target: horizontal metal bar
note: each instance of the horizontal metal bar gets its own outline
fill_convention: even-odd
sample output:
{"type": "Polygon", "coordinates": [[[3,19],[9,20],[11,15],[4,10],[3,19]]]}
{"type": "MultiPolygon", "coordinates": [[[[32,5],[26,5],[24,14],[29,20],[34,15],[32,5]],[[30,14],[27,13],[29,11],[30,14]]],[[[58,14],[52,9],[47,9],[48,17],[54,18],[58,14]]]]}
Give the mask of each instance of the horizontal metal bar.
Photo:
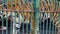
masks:
{"type": "MultiPolygon", "coordinates": [[[[34,10],[16,10],[4,9],[4,11],[20,11],[25,12],[23,11],[29,12],[27,11],[31,12],[34,12],[34,10]]],[[[1,12],[3,10],[1,9],[0,9],[1,12]]]]}
{"type": "MultiPolygon", "coordinates": [[[[3,10],[3,11],[21,11],[23,12],[26,11],[26,12],[36,12],[34,10],[11,10],[11,9],[4,9],[4,10],[3,9],[0,9],[1,12],[3,10]]],[[[55,10],[55,11],[39,11],[39,12],[45,13],[46,12],[46,13],[51,13],[51,12],[55,13],[56,11],[58,13],[60,12],[60,10],[55,10]]],[[[37,11],[36,11],[37,12],[37,11]]]]}

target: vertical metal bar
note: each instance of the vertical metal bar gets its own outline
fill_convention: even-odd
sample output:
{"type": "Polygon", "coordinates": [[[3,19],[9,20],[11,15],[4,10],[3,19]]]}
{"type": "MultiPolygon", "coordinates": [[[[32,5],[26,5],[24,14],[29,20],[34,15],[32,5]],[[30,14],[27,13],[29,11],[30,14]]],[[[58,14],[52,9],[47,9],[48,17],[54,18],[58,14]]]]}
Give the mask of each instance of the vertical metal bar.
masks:
{"type": "MultiPolygon", "coordinates": [[[[24,16],[22,15],[23,17],[22,21],[23,25],[22,28],[23,26],[22,30],[23,28],[22,33],[23,34],[24,34],[24,16]]],[[[18,3],[20,7],[21,5],[21,0],[17,0],[20,2],[18,3]]],[[[19,34],[21,33],[21,29],[20,29],[19,30],[19,34]]],[[[20,27],[21,28],[21,24],[19,20],[20,27]]],[[[20,12],[20,11],[19,10],[19,15],[20,15],[20,12]]],[[[23,14],[23,12],[21,12],[22,13],[23,14]]],[[[22,16],[20,16],[18,16],[20,17],[22,16]]],[[[19,19],[20,21],[20,18],[19,19]]]]}
{"type": "Polygon", "coordinates": [[[51,25],[51,34],[53,34],[53,22],[54,16],[53,18],[54,15],[53,14],[55,13],[51,13],[51,22],[52,20],[51,25]]]}
{"type": "Polygon", "coordinates": [[[22,34],[24,34],[24,12],[22,12],[23,19],[22,20],[22,34]]]}
{"type": "Polygon", "coordinates": [[[46,12],[44,12],[44,22],[43,23],[44,23],[44,33],[48,34],[46,32],[49,32],[47,31],[48,29],[45,30],[46,27],[48,28],[48,26],[45,26],[48,25],[48,20],[47,20],[48,18],[47,18],[47,13],[46,12]],[[46,20],[46,21],[45,21],[46,20]],[[45,31],[46,31],[46,32],[45,31]]]}
{"type": "MultiPolygon", "coordinates": [[[[21,22],[20,22],[20,17],[22,17],[20,16],[20,11],[18,13],[19,13],[18,15],[18,18],[19,18],[19,23],[21,28],[21,22]]],[[[18,4],[19,4],[19,6],[21,6],[21,3],[20,2],[21,2],[21,0],[18,0],[19,3],[18,4]]],[[[23,30],[22,30],[23,31],[22,34],[24,34],[24,25],[23,25],[23,30]]],[[[21,29],[20,28],[18,34],[20,34],[21,33],[21,29]]],[[[22,20],[24,22],[24,19],[22,20]]],[[[23,17],[23,18],[25,18],[23,17]]]]}
{"type": "Polygon", "coordinates": [[[41,23],[41,19],[40,21],[41,16],[41,12],[40,14],[39,21],[39,33],[41,34],[41,26],[40,28],[41,24],[40,26],[41,23]]]}
{"type": "MultiPolygon", "coordinates": [[[[31,11],[30,14],[30,34],[31,34],[32,30],[32,20],[33,18],[32,13],[34,12],[31,11]]],[[[30,6],[31,10],[32,10],[33,5],[30,3],[30,6]]],[[[33,0],[29,0],[32,2],[33,2],[33,0]]]]}
{"type": "Polygon", "coordinates": [[[8,34],[8,12],[6,10],[6,26],[7,30],[6,28],[6,34],[8,34]]]}
{"type": "Polygon", "coordinates": [[[10,34],[13,34],[13,28],[12,17],[12,10],[11,12],[12,4],[12,0],[10,0],[11,9],[10,7],[11,15],[11,24],[10,29],[11,27],[10,31],[10,34]]]}
{"type": "MultiPolygon", "coordinates": [[[[25,13],[27,13],[26,18],[26,34],[28,34],[28,12],[25,13]]],[[[25,1],[28,3],[28,0],[25,1]]]]}
{"type": "MultiPolygon", "coordinates": [[[[55,27],[55,22],[53,20],[53,25],[54,29],[53,30],[53,34],[57,34],[55,33],[56,29],[55,31],[56,25],[55,27]]],[[[56,16],[55,18],[57,19],[56,16]]],[[[57,16],[57,13],[56,14],[57,16]]],[[[55,20],[55,19],[54,18],[54,20],[55,20]]]]}
{"type": "Polygon", "coordinates": [[[59,1],[55,0],[56,11],[58,8],[58,6],[57,8],[58,4],[58,2],[59,1]]]}
{"type": "MultiPolygon", "coordinates": [[[[8,12],[6,10],[6,18],[7,16],[6,21],[6,25],[7,29],[6,30],[6,34],[8,34],[8,12]]],[[[6,0],[7,9],[8,11],[8,0],[6,0]]]]}
{"type": "Polygon", "coordinates": [[[48,0],[50,1],[50,9],[52,9],[52,0],[48,0]]]}
{"type": "Polygon", "coordinates": [[[47,20],[47,31],[48,33],[47,34],[49,33],[49,24],[50,22],[49,23],[50,19],[49,18],[51,17],[48,18],[49,15],[50,17],[49,13],[47,13],[47,17],[48,19],[47,20]]]}
{"type": "MultiPolygon", "coordinates": [[[[19,25],[20,23],[20,19],[21,15],[20,17],[20,11],[17,12],[19,12],[18,15],[19,20],[18,18],[19,21],[19,25]]],[[[19,34],[20,34],[20,28],[18,33],[19,34]]]]}
{"type": "Polygon", "coordinates": [[[16,11],[14,11],[15,16],[14,19],[15,17],[14,22],[14,34],[16,34],[16,11]]]}
{"type": "MultiPolygon", "coordinates": [[[[59,11],[58,15],[59,13],[58,18],[60,18],[60,12],[59,11]]],[[[60,23],[59,22],[59,24],[60,24],[60,23]]]]}
{"type": "Polygon", "coordinates": [[[12,25],[13,27],[12,23],[13,25],[12,20],[12,10],[10,15],[11,17],[9,18],[11,18],[10,29],[10,34],[14,33],[13,32],[13,30],[12,25]]]}
{"type": "MultiPolygon", "coordinates": [[[[52,24],[52,34],[54,34],[54,24],[52,24]]],[[[53,21],[53,23],[54,23],[54,22],[53,21]]]]}
{"type": "MultiPolygon", "coordinates": [[[[43,21],[47,20],[46,21],[47,22],[43,22],[46,23],[46,31],[45,29],[46,33],[47,34],[48,30],[47,32],[48,28],[48,22],[47,21],[48,18],[43,21]]],[[[47,18],[45,16],[44,14],[44,18],[47,18]]],[[[44,13],[45,13],[45,12],[44,11],[44,13]]]]}
{"type": "MultiPolygon", "coordinates": [[[[51,26],[52,24],[52,34],[55,33],[53,31],[54,29],[53,22],[54,24],[53,20],[51,26]]],[[[53,13],[51,14],[53,15],[53,13]]],[[[52,17],[53,17],[54,16],[52,16],[52,17]]],[[[54,18],[53,19],[54,21],[54,18]]]]}
{"type": "MultiPolygon", "coordinates": [[[[4,34],[3,25],[4,27],[4,17],[3,16],[4,12],[2,12],[2,34],[4,34]]],[[[2,9],[2,11],[3,11],[3,10],[2,9]]]]}
{"type": "MultiPolygon", "coordinates": [[[[39,23],[40,23],[39,26],[40,31],[38,32],[41,34],[42,29],[40,28],[42,28],[41,25],[42,20],[41,22],[42,16],[40,15],[42,15],[40,11],[39,14],[40,12],[39,23]]],[[[41,12],[41,0],[40,1],[40,8],[39,8],[41,12]]]]}
{"type": "Polygon", "coordinates": [[[48,19],[47,17],[46,26],[46,34],[49,32],[47,31],[48,29],[48,19]]]}
{"type": "MultiPolygon", "coordinates": [[[[39,34],[39,23],[40,13],[38,13],[38,16],[37,27],[38,25],[37,30],[37,34],[39,34]]],[[[39,12],[39,9],[38,10],[39,12]]]]}
{"type": "Polygon", "coordinates": [[[17,34],[20,34],[21,30],[20,28],[21,26],[21,22],[19,21],[23,20],[21,18],[20,11],[18,11],[17,14],[18,18],[17,16],[18,20],[18,24],[20,25],[18,31],[17,29],[17,34]]]}
{"type": "MultiPolygon", "coordinates": [[[[54,34],[56,34],[56,27],[54,23],[54,34]]],[[[54,20],[57,19],[58,20],[56,17],[54,20]]],[[[54,22],[55,23],[55,22],[54,22]]]]}
{"type": "Polygon", "coordinates": [[[26,20],[26,34],[28,34],[28,12],[25,13],[27,13],[26,20]]]}
{"type": "MultiPolygon", "coordinates": [[[[43,30],[42,34],[44,34],[44,22],[45,24],[44,20],[42,23],[43,23],[43,30]]],[[[44,18],[43,16],[43,20],[45,19],[45,14],[43,14],[44,18]]]]}
{"type": "Polygon", "coordinates": [[[16,10],[15,12],[16,8],[16,0],[14,0],[15,4],[14,2],[15,8],[14,8],[15,20],[14,18],[15,23],[14,21],[15,25],[14,30],[15,30],[14,34],[16,34],[16,10]]]}
{"type": "Polygon", "coordinates": [[[59,9],[60,7],[60,0],[59,2],[59,9]]]}
{"type": "Polygon", "coordinates": [[[51,34],[51,12],[50,14],[50,18],[49,29],[49,34],[51,34]]]}
{"type": "Polygon", "coordinates": [[[54,34],[57,34],[56,28],[57,29],[55,25],[54,30],[54,34]]]}
{"type": "Polygon", "coordinates": [[[40,26],[39,30],[40,28],[40,34],[41,34],[41,29],[42,31],[41,26],[42,28],[41,24],[42,20],[41,22],[42,17],[41,19],[42,15],[41,17],[41,11],[40,14],[40,19],[39,17],[40,21],[39,19],[40,23],[39,28],[40,26]]]}
{"type": "Polygon", "coordinates": [[[32,30],[32,12],[30,12],[30,34],[31,34],[32,30]]]}
{"type": "Polygon", "coordinates": [[[4,20],[3,16],[4,12],[4,0],[2,0],[2,34],[4,34],[3,25],[4,27],[4,20]]]}

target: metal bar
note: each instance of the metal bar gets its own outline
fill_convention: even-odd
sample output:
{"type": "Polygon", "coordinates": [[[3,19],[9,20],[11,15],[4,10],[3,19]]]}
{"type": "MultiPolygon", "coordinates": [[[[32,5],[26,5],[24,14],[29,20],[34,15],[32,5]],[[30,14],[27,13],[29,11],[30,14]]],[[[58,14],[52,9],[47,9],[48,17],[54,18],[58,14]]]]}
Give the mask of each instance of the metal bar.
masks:
{"type": "Polygon", "coordinates": [[[14,31],[13,33],[16,34],[16,12],[14,11],[15,16],[14,19],[14,23],[13,21],[14,25],[14,29],[13,27],[14,31]]]}
{"type": "Polygon", "coordinates": [[[28,34],[28,12],[25,13],[27,13],[26,20],[26,34],[28,34]]]}
{"type": "Polygon", "coordinates": [[[57,5],[57,0],[55,0],[55,10],[57,10],[57,6],[58,4],[57,5]]]}
{"type": "Polygon", "coordinates": [[[4,27],[4,20],[3,16],[4,12],[4,0],[2,0],[2,13],[3,11],[2,16],[2,34],[4,34],[3,25],[4,27]]]}
{"type": "MultiPolygon", "coordinates": [[[[34,12],[34,10],[11,10],[12,11],[20,11],[25,12],[23,11],[29,12],[27,11],[32,12],[30,11],[34,12]]],[[[9,10],[11,9],[6,10],[8,9],[4,9],[4,11],[11,11],[9,10]]],[[[0,9],[1,12],[3,10],[1,9],[0,9]]]]}
{"type": "MultiPolygon", "coordinates": [[[[34,12],[36,11],[34,10],[10,10],[12,11],[22,11],[22,12],[24,11],[29,12],[27,11],[32,12],[30,11],[34,12]]],[[[53,10],[47,11],[43,11],[39,10],[39,12],[60,12],[60,10],[59,10],[51,11],[53,10]]],[[[6,10],[8,9],[4,9],[4,11],[11,11],[9,10],[11,9],[6,10]]],[[[1,12],[3,9],[0,9],[1,12]]]]}
{"type": "MultiPolygon", "coordinates": [[[[51,34],[51,18],[50,19],[49,28],[49,34],[51,34]]],[[[50,17],[51,17],[51,13],[50,12],[50,17]]]]}
{"type": "Polygon", "coordinates": [[[22,29],[22,34],[24,34],[25,29],[24,28],[24,12],[22,12],[23,16],[22,14],[23,18],[23,23],[22,26],[23,24],[22,29]]]}
{"type": "MultiPolygon", "coordinates": [[[[49,18],[47,18],[46,29],[46,34],[48,34],[49,33],[48,28],[48,22],[49,24],[48,19],[49,18]]],[[[49,16],[47,12],[47,17],[49,16]]]]}
{"type": "MultiPolygon", "coordinates": [[[[44,20],[42,23],[43,23],[43,29],[42,34],[44,34],[44,22],[45,24],[44,20]]],[[[45,19],[45,15],[43,13],[43,20],[45,19]]]]}
{"type": "MultiPolygon", "coordinates": [[[[25,12],[23,11],[28,12],[28,10],[13,10],[7,9],[9,10],[4,9],[4,11],[13,11],[11,12],[15,11],[20,12],[18,11],[22,12],[21,11],[23,12],[25,12]]],[[[56,12],[58,13],[59,11],[60,13],[60,10],[57,10],[53,11],[38,11],[41,12],[48,12],[49,13],[54,12],[52,13],[56,12]]],[[[30,13],[31,11],[34,12],[36,11],[33,10],[29,10],[30,13]]],[[[0,9],[0,11],[3,11],[3,9],[0,9]]]]}
{"type": "MultiPolygon", "coordinates": [[[[20,16],[21,18],[20,13],[19,11],[18,16],[19,20],[18,18],[19,22],[20,25],[20,16]]],[[[20,28],[18,33],[19,34],[20,34],[20,28]]],[[[21,25],[20,26],[21,28],[21,25]]]]}
{"type": "MultiPolygon", "coordinates": [[[[39,18],[37,19],[38,21],[36,22],[38,27],[37,28],[37,34],[39,34],[39,18]]],[[[39,14],[38,18],[39,16],[40,18],[40,12],[39,14]]]]}
{"type": "Polygon", "coordinates": [[[31,14],[30,19],[30,34],[31,34],[32,30],[32,12],[30,12],[30,16],[31,14]]]}
{"type": "Polygon", "coordinates": [[[13,32],[12,21],[12,10],[10,15],[11,17],[9,18],[11,18],[10,29],[10,34],[14,33],[13,32]]]}
{"type": "Polygon", "coordinates": [[[39,27],[40,31],[39,29],[40,34],[41,34],[41,12],[40,15],[39,22],[40,22],[39,27]]]}
{"type": "Polygon", "coordinates": [[[6,26],[7,30],[6,28],[6,34],[8,34],[8,12],[6,10],[6,26]]]}
{"type": "MultiPolygon", "coordinates": [[[[7,30],[6,28],[6,34],[8,34],[8,12],[6,10],[6,18],[7,16],[6,21],[6,26],[7,30]]],[[[8,11],[8,0],[6,0],[6,3],[7,7],[6,7],[8,11]]]]}
{"type": "Polygon", "coordinates": [[[46,34],[48,34],[48,19],[47,17],[46,26],[46,34]]]}
{"type": "Polygon", "coordinates": [[[5,13],[2,13],[2,34],[4,34],[3,25],[4,27],[4,19],[3,14],[5,13]]]}
{"type": "MultiPolygon", "coordinates": [[[[12,9],[11,11],[12,5],[12,0],[11,0],[7,2],[10,2],[11,7],[10,9],[11,15],[10,13],[11,18],[10,16],[11,19],[10,28],[10,34],[13,34],[13,28],[12,17],[12,9]]],[[[9,10],[8,8],[7,12],[9,10]]]]}
{"type": "Polygon", "coordinates": [[[38,34],[38,29],[39,17],[39,9],[40,5],[39,7],[40,3],[40,0],[36,0],[38,1],[34,0],[34,10],[35,12],[34,13],[35,25],[33,29],[33,31],[34,33],[32,34],[38,34]],[[37,16],[38,14],[38,18],[37,16]]]}
{"type": "MultiPolygon", "coordinates": [[[[33,23],[32,19],[33,21],[33,16],[32,15],[33,11],[30,12],[30,34],[32,33],[32,21],[33,23]]],[[[32,0],[31,0],[30,7],[31,11],[32,9],[33,5],[31,3],[34,1],[32,0]]]]}
{"type": "MultiPolygon", "coordinates": [[[[52,24],[51,24],[52,25],[52,34],[54,34],[53,30],[54,31],[54,24],[53,23],[55,23],[52,21],[52,24]]],[[[52,13],[53,16],[52,17],[55,15],[52,13]]],[[[54,19],[53,20],[54,20],[54,19]]]]}

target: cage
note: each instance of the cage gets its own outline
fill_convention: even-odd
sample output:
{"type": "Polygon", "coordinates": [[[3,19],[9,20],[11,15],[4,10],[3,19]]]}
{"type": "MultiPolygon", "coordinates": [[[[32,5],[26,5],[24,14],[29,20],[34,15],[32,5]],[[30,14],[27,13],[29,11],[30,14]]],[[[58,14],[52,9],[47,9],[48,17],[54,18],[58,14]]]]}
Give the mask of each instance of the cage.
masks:
{"type": "Polygon", "coordinates": [[[59,20],[60,16],[60,14],[59,10],[60,12],[59,7],[60,9],[59,4],[57,0],[0,0],[0,34],[59,34],[60,28],[59,29],[60,25],[60,18],[59,20]]]}

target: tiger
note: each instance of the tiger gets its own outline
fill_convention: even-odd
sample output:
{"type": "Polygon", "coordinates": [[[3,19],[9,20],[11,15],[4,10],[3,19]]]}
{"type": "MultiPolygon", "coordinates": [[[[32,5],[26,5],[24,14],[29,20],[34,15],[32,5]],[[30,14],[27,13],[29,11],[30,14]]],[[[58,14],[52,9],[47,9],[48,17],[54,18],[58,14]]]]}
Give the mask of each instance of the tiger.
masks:
{"type": "MultiPolygon", "coordinates": [[[[21,7],[19,8],[18,4],[16,3],[16,6],[14,7],[15,4],[14,3],[13,1],[12,4],[13,6],[11,6],[10,2],[8,3],[8,7],[7,7],[8,9],[7,9],[8,11],[4,11],[5,18],[7,13],[6,12],[8,12],[8,18],[10,16],[11,12],[10,12],[10,8],[12,10],[12,15],[14,15],[14,13],[13,10],[15,10],[16,7],[16,10],[21,10],[21,11],[24,10],[24,12],[18,12],[18,11],[16,11],[16,14],[18,13],[18,14],[21,14],[24,15],[24,23],[26,23],[26,16],[28,16],[28,23],[30,23],[30,18],[31,16],[30,15],[31,12],[29,12],[30,11],[30,8],[29,8],[30,7],[28,2],[28,6],[25,6],[25,4],[21,5],[21,7]],[[28,12],[26,12],[28,10],[28,12]],[[27,10],[26,10],[27,9],[27,10]]],[[[20,19],[16,17],[16,20],[18,24],[18,20],[20,19]]],[[[20,22],[20,24],[23,23],[21,22],[22,21],[22,18],[20,18],[21,21],[20,22]]],[[[12,18],[14,22],[14,19],[15,19],[14,17],[12,18]]],[[[32,16],[35,16],[32,14],[32,16]]],[[[13,29],[14,29],[14,26],[13,26],[13,29]]],[[[32,17],[34,19],[34,17],[32,17]]],[[[2,6],[2,5],[1,5],[2,6]]],[[[5,9],[4,10],[5,10],[5,9]]],[[[32,13],[33,13],[33,12],[32,13]]],[[[33,21],[32,21],[33,22],[33,21]]],[[[34,23],[33,23],[34,24],[34,23]]],[[[25,27],[26,28],[26,27],[25,27]]],[[[14,31],[14,30],[13,31],[14,31]]]]}
{"type": "MultiPolygon", "coordinates": [[[[10,2],[8,0],[8,7],[9,11],[12,10],[12,11],[15,10],[20,10],[15,12],[18,14],[22,13],[21,14],[22,15],[24,15],[24,20],[26,24],[26,18],[28,15],[28,23],[30,23],[30,16],[31,18],[30,13],[31,13],[30,10],[34,10],[33,4],[32,2],[32,7],[30,7],[31,2],[30,4],[30,2],[26,3],[25,4],[24,0],[18,0],[16,1],[17,0],[10,2]],[[19,3],[20,1],[20,5],[19,3]],[[19,13],[19,11],[20,11],[20,12],[19,13]],[[22,11],[23,11],[24,12],[22,12],[22,11]],[[28,11],[28,12],[27,13],[27,11],[28,11]]],[[[48,1],[45,7],[44,2],[44,0],[41,0],[41,9],[42,11],[47,10],[48,12],[51,11],[55,11],[55,9],[54,0],[52,3],[52,7],[50,7],[50,4],[48,0],[46,1],[48,1]],[[53,7],[53,5],[54,5],[54,6],[53,7]]],[[[34,19],[34,12],[32,12],[32,28],[36,27],[35,26],[34,19]]],[[[59,24],[55,21],[56,19],[55,15],[56,15],[54,12],[54,17],[52,18],[53,17],[48,17],[52,19],[54,18],[54,25],[57,26],[59,24]]],[[[49,15],[51,14],[49,13],[48,13],[49,15]]],[[[9,14],[10,14],[10,13],[9,12],[9,14]]],[[[14,17],[13,16],[13,18],[14,18],[14,17]]],[[[47,19],[48,19],[48,18],[47,17],[47,19]]],[[[44,21],[44,20],[43,19],[43,21],[44,21]]]]}

